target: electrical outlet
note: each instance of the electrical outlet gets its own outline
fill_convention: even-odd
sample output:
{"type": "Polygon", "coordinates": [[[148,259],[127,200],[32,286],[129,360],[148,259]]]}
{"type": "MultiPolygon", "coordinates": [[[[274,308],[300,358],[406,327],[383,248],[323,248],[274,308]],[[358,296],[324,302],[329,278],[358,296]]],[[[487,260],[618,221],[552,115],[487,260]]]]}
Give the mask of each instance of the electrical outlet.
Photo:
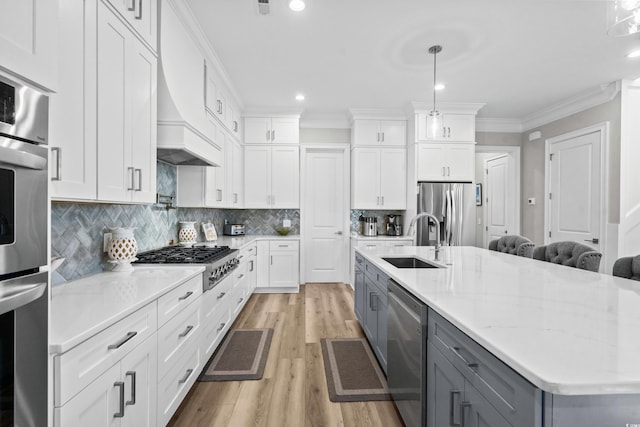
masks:
{"type": "Polygon", "coordinates": [[[283,222],[283,227],[286,228],[290,228],[291,226],[291,220],[289,219],[284,219],[283,222]]]}
{"type": "Polygon", "coordinates": [[[528,205],[535,205],[536,203],[536,199],[534,198],[528,198],[528,205]]]}
{"type": "Polygon", "coordinates": [[[112,233],[105,233],[104,235],[103,248],[103,252],[108,252],[108,245],[110,240],[112,236],[112,233]]]}

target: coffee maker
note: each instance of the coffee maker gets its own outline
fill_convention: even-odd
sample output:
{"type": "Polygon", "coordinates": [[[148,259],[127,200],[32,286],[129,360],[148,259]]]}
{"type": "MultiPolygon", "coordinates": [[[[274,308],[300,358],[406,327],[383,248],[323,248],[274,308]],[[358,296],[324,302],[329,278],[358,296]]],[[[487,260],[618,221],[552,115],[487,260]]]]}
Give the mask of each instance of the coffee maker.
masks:
{"type": "Polygon", "coordinates": [[[401,215],[388,215],[387,217],[386,230],[386,234],[390,236],[401,236],[402,232],[401,215]]]}

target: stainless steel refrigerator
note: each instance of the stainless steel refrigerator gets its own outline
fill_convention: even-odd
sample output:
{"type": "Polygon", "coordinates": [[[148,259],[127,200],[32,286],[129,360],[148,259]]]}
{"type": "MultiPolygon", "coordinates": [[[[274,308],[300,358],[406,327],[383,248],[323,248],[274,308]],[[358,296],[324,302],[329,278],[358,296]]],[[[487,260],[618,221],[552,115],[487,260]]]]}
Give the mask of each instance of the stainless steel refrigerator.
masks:
{"type": "MultiPolygon", "coordinates": [[[[433,214],[440,222],[440,242],[445,245],[456,246],[475,246],[475,196],[473,184],[459,183],[445,183],[423,182],[419,184],[419,191],[417,201],[417,213],[426,212],[433,214]]],[[[436,226],[426,217],[422,217],[417,224],[417,246],[433,246],[436,242],[436,226]]]]}

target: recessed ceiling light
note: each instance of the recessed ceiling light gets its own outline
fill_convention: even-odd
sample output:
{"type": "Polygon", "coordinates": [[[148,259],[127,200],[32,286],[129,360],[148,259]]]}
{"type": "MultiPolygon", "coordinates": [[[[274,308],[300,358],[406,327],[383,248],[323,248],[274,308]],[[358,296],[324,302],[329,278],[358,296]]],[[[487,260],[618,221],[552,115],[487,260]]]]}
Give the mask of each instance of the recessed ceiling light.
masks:
{"type": "Polygon", "coordinates": [[[304,10],[306,6],[303,0],[291,0],[289,3],[289,8],[293,11],[299,12],[300,11],[304,10]]]}
{"type": "Polygon", "coordinates": [[[443,90],[445,89],[445,85],[441,83],[437,84],[436,84],[434,88],[437,91],[443,90]]]}
{"type": "Polygon", "coordinates": [[[640,49],[638,49],[631,52],[626,56],[629,58],[635,58],[640,57],[640,49]]]}
{"type": "Polygon", "coordinates": [[[295,97],[296,100],[299,101],[303,101],[305,100],[305,96],[302,94],[297,94],[295,97]]]}

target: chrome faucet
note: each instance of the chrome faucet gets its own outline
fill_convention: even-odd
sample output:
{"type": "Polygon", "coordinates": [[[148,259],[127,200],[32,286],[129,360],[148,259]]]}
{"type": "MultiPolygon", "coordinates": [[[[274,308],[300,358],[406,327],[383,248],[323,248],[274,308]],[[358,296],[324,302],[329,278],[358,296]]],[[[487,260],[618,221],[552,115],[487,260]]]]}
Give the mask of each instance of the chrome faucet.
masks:
{"type": "Polygon", "coordinates": [[[419,219],[426,216],[434,221],[436,228],[435,260],[438,261],[441,246],[440,241],[440,224],[438,219],[431,213],[421,212],[411,219],[407,233],[408,236],[414,236],[414,246],[416,243],[415,235],[416,233],[416,224],[419,219]]]}

